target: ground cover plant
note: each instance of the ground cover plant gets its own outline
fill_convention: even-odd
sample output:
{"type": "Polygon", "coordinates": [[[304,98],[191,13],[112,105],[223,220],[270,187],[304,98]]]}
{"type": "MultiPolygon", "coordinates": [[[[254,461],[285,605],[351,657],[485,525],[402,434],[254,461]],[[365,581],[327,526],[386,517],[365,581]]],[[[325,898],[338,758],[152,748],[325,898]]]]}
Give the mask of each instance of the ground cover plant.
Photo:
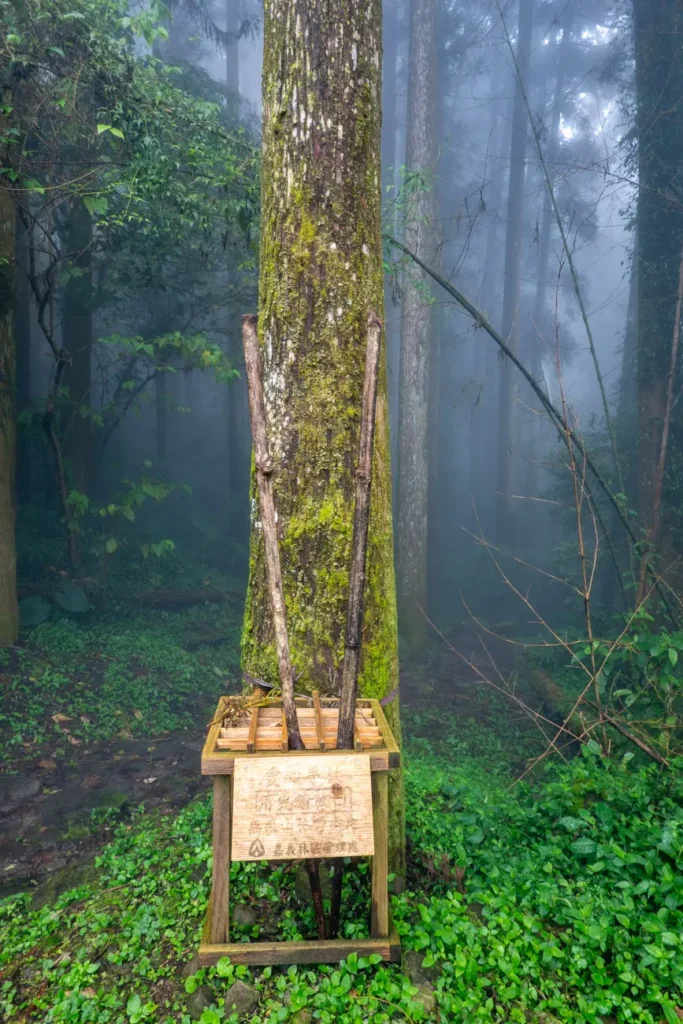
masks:
{"type": "Polygon", "coordinates": [[[154,608],[122,618],[123,608],[109,615],[93,615],[87,624],[67,617],[43,623],[27,631],[25,645],[12,649],[0,649],[0,679],[2,683],[2,706],[0,710],[0,764],[13,771],[22,763],[75,758],[90,745],[120,739],[158,737],[191,727],[204,726],[209,719],[219,695],[238,684],[239,612],[234,604],[224,603],[169,614],[154,608]]]}
{"type": "MultiPolygon", "coordinates": [[[[200,1021],[205,1024],[244,1019],[256,1024],[315,1021],[355,1024],[394,1021],[577,1021],[620,1020],[676,1023],[683,1003],[683,870],[683,785],[679,773],[662,771],[629,755],[607,761],[592,744],[568,765],[552,765],[535,780],[510,788],[513,757],[502,741],[469,719],[442,732],[434,751],[419,734],[409,737],[407,760],[408,877],[406,890],[391,897],[406,959],[402,968],[355,957],[332,967],[249,970],[222,960],[216,968],[196,970],[192,963],[208,898],[210,879],[210,799],[199,797],[177,816],[138,814],[122,824],[97,860],[97,875],[46,905],[34,909],[30,892],[16,895],[0,903],[0,1005],[7,1020],[74,1022],[200,1021]],[[241,1017],[224,1004],[227,991],[239,979],[256,992],[241,1017]]],[[[310,905],[297,894],[297,871],[290,865],[239,864],[232,867],[233,903],[238,906],[235,938],[301,938],[314,926],[310,905]]],[[[344,903],[345,934],[364,935],[368,894],[362,867],[347,875],[344,903]]],[[[421,729],[433,733],[434,719],[422,721],[421,729]]]]}

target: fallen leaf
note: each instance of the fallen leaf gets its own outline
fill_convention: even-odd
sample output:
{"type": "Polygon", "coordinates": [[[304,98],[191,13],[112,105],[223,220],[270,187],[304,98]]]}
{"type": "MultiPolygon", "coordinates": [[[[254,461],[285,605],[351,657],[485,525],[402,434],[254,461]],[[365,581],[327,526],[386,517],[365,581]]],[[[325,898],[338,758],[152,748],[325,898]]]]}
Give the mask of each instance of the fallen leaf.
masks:
{"type": "Polygon", "coordinates": [[[135,718],[139,721],[143,719],[143,717],[144,717],[142,712],[138,710],[134,710],[133,714],[135,718]]]}
{"type": "Polygon", "coordinates": [[[157,781],[157,777],[148,777],[143,780],[145,784],[151,784],[157,781]]]}
{"type": "Polygon", "coordinates": [[[152,746],[148,746],[147,751],[150,752],[154,751],[156,749],[156,745],[150,745],[152,746]]]}
{"type": "Polygon", "coordinates": [[[10,864],[5,866],[4,871],[8,871],[12,870],[16,868],[16,863],[12,863],[10,864]]]}
{"type": "Polygon", "coordinates": [[[55,761],[51,760],[41,760],[38,762],[38,766],[43,769],[51,771],[55,770],[57,766],[55,761]]]}
{"type": "Polygon", "coordinates": [[[56,713],[51,716],[53,721],[58,724],[62,722],[67,722],[73,719],[61,713],[56,713]]]}
{"type": "Polygon", "coordinates": [[[89,716],[85,715],[81,715],[79,716],[81,721],[86,724],[90,724],[91,720],[89,716]]]}
{"type": "Polygon", "coordinates": [[[67,741],[73,745],[80,745],[81,743],[82,742],[69,733],[66,734],[67,741]]]}
{"type": "Polygon", "coordinates": [[[101,784],[101,776],[94,774],[96,775],[90,775],[85,777],[82,782],[82,785],[87,788],[93,788],[101,784]]]}
{"type": "Polygon", "coordinates": [[[96,995],[96,991],[92,987],[88,987],[80,990],[80,994],[88,998],[94,998],[96,995]]]}

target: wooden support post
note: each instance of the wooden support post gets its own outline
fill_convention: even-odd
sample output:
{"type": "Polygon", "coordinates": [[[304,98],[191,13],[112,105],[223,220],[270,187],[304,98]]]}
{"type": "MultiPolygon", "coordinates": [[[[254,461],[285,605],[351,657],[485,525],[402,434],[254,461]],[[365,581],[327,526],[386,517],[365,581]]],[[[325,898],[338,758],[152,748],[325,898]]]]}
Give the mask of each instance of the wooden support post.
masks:
{"type": "Polygon", "coordinates": [[[268,448],[260,350],[257,328],[257,316],[245,314],[242,318],[242,330],[254,454],[254,461],[265,556],[266,572],[281,685],[284,716],[287,720],[288,738],[294,750],[305,749],[299,731],[294,692],[294,673],[291,660],[286,622],[286,611],[282,580],[272,476],[273,467],[268,448]]]}
{"type": "Polygon", "coordinates": [[[286,716],[283,709],[282,717],[281,734],[281,752],[287,752],[289,747],[289,743],[288,728],[286,716]]]}
{"type": "Polygon", "coordinates": [[[372,938],[381,938],[389,936],[388,866],[388,776],[386,772],[373,772],[372,777],[373,819],[375,853],[372,859],[371,932],[372,938]]]}
{"type": "Polygon", "coordinates": [[[247,741],[247,753],[253,753],[256,748],[256,735],[258,726],[259,710],[259,706],[253,708],[251,715],[251,719],[249,727],[249,731],[247,741]]]}
{"type": "Polygon", "coordinates": [[[324,733],[319,693],[317,690],[313,690],[313,695],[314,711],[318,749],[322,751],[326,751],[326,742],[324,737],[324,733]]]}
{"type": "Polygon", "coordinates": [[[232,777],[227,775],[214,777],[213,812],[213,872],[212,895],[211,944],[221,944],[229,942],[229,893],[231,850],[231,799],[232,777]]]}

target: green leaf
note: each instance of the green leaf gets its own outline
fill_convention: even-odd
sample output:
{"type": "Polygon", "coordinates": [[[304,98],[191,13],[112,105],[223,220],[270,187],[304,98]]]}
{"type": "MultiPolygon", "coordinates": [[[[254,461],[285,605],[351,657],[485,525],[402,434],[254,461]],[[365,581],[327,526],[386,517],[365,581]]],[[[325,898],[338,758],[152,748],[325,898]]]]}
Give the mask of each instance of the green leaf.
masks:
{"type": "Polygon", "coordinates": [[[118,543],[117,539],[113,537],[110,537],[106,539],[105,549],[108,554],[112,554],[116,551],[118,547],[118,543]]]}
{"type": "Polygon", "coordinates": [[[672,666],[676,666],[678,659],[678,653],[675,649],[670,647],[668,650],[668,657],[670,662],[672,666]]]}
{"type": "Polygon", "coordinates": [[[101,123],[97,123],[97,134],[100,135],[105,132],[111,131],[111,126],[101,123]]]}
{"type": "Polygon", "coordinates": [[[680,1024],[680,1019],[673,1005],[667,1001],[661,1000],[660,1003],[668,1024],[680,1024]]]}
{"type": "Polygon", "coordinates": [[[574,855],[580,857],[588,857],[595,853],[598,845],[592,840],[588,838],[580,838],[571,844],[570,848],[574,855]]]}
{"type": "Polygon", "coordinates": [[[130,996],[127,1002],[126,1011],[130,1017],[139,1013],[141,1006],[141,1001],[139,995],[135,994],[130,996]]]}

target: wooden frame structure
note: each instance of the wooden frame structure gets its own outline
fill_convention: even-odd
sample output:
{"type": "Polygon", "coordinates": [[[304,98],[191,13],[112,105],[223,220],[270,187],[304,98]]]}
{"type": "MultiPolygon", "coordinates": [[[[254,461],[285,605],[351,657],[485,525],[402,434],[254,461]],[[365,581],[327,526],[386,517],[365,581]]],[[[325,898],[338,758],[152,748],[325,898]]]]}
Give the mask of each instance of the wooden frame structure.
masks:
{"type": "Polygon", "coordinates": [[[287,723],[278,705],[250,709],[251,718],[242,724],[225,727],[223,723],[229,698],[221,697],[202,753],[201,773],[214,776],[212,889],[199,951],[201,965],[212,965],[226,955],[235,964],[251,965],[337,962],[355,951],[360,955],[378,954],[387,961],[400,961],[400,943],[389,913],[388,882],[388,772],[400,765],[400,751],[378,700],[357,700],[353,751],[335,749],[339,709],[338,701],[320,700],[316,694],[311,700],[297,699],[297,715],[305,750],[288,750],[287,723]],[[335,939],[292,942],[229,942],[229,885],[233,805],[232,778],[236,759],[272,757],[301,758],[313,753],[336,758],[349,757],[360,751],[370,754],[373,826],[375,854],[372,858],[370,939],[335,939]]]}

